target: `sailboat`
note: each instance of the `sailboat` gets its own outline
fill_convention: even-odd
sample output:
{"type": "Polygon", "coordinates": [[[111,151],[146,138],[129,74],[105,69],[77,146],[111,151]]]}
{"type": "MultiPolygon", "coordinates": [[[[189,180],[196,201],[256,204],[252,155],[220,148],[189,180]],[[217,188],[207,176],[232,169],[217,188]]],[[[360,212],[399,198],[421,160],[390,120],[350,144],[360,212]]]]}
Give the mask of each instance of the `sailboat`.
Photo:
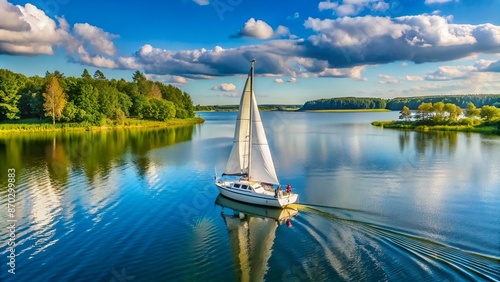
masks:
{"type": "Polygon", "coordinates": [[[254,94],[254,66],[255,60],[252,60],[250,72],[247,78],[241,98],[236,122],[235,131],[232,149],[225,169],[221,177],[216,177],[216,184],[221,194],[229,198],[246,203],[281,208],[298,201],[298,194],[282,190],[276,174],[274,165],[254,94]],[[224,180],[224,176],[237,176],[240,178],[234,181],[224,180]]]}

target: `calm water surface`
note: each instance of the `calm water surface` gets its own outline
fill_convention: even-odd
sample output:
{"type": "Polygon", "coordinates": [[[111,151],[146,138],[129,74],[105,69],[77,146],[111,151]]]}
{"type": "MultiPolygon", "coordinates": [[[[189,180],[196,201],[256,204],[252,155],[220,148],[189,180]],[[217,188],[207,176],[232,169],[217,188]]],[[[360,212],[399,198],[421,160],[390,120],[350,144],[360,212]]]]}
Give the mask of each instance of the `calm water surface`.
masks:
{"type": "Polygon", "coordinates": [[[300,196],[297,210],[279,211],[243,205],[220,197],[213,182],[214,170],[222,171],[230,152],[236,113],[202,113],[206,124],[168,129],[0,135],[0,216],[7,219],[7,170],[15,167],[17,188],[16,275],[9,274],[7,240],[10,235],[4,220],[0,232],[0,281],[319,281],[500,281],[500,136],[448,132],[426,133],[400,131],[371,127],[370,121],[398,118],[396,113],[307,113],[263,112],[262,116],[279,178],[283,184],[289,183],[300,196]]]}

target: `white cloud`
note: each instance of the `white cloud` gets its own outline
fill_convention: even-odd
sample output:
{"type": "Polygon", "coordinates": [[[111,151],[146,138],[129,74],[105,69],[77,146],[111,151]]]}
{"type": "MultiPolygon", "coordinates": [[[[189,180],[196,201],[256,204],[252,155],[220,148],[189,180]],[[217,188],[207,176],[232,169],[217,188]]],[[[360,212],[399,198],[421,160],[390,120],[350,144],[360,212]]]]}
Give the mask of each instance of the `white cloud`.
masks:
{"type": "Polygon", "coordinates": [[[381,12],[385,11],[389,9],[389,4],[383,1],[380,1],[373,4],[372,3],[371,10],[374,11],[381,11],[381,12]]]}
{"type": "Polygon", "coordinates": [[[305,26],[318,33],[308,38],[307,55],[316,58],[321,58],[328,61],[331,66],[346,66],[360,64],[376,64],[404,60],[419,63],[434,61],[449,61],[465,57],[475,53],[493,53],[500,52],[500,27],[489,24],[472,25],[468,24],[451,24],[445,17],[424,15],[404,16],[395,18],[370,16],[351,18],[347,17],[323,20],[311,18],[305,21],[305,26]]]}
{"type": "Polygon", "coordinates": [[[163,75],[149,74],[145,74],[146,78],[149,80],[156,81],[173,84],[178,85],[182,85],[187,83],[188,82],[187,79],[181,76],[163,75]]]}
{"type": "Polygon", "coordinates": [[[477,61],[476,61],[473,66],[477,71],[483,71],[488,69],[496,61],[492,60],[487,60],[481,59],[477,61]]]}
{"type": "Polygon", "coordinates": [[[488,60],[481,59],[476,61],[473,65],[444,66],[439,66],[437,71],[430,72],[425,76],[425,80],[434,81],[461,80],[467,79],[468,81],[472,76],[481,77],[476,73],[493,72],[500,72],[500,61],[488,60]]]}
{"type": "MultiPolygon", "coordinates": [[[[150,73],[178,75],[190,78],[204,78],[248,73],[249,63],[252,58],[257,58],[256,71],[259,75],[300,77],[315,76],[346,77],[364,80],[361,75],[365,65],[383,64],[403,60],[402,66],[406,65],[411,61],[415,63],[449,61],[468,57],[475,54],[500,52],[500,27],[489,24],[476,25],[460,24],[450,24],[445,17],[425,15],[392,18],[367,16],[363,17],[330,19],[323,20],[310,18],[305,21],[305,26],[317,33],[306,39],[288,40],[274,40],[256,45],[249,45],[233,48],[224,48],[217,46],[212,50],[203,49],[173,51],[156,48],[146,43],[133,57],[117,59],[120,67],[136,69],[141,66],[150,73]]],[[[440,76],[436,73],[435,78],[440,76]]]]}
{"type": "Polygon", "coordinates": [[[476,72],[472,72],[467,78],[458,80],[434,81],[428,81],[417,86],[412,86],[408,89],[402,90],[400,95],[404,96],[409,95],[413,96],[418,95],[455,95],[489,93],[497,93],[497,91],[500,87],[500,73],[476,72]]]}
{"type": "Polygon", "coordinates": [[[2,16],[0,19],[0,30],[16,31],[19,32],[25,31],[31,27],[23,19],[23,14],[20,9],[20,6],[15,6],[5,0],[0,0],[0,9],[2,16]]]}
{"type": "Polygon", "coordinates": [[[268,39],[273,37],[290,36],[290,30],[286,27],[281,25],[274,31],[272,27],[265,22],[261,20],[255,20],[254,18],[250,18],[240,30],[237,34],[231,37],[251,37],[261,39],[268,39]]]}
{"type": "MultiPolygon", "coordinates": [[[[454,0],[425,0],[424,4],[425,3],[427,5],[437,4],[441,4],[450,2],[454,1],[454,0]]],[[[455,0],[457,3],[458,1],[459,0],[455,0]]]]}
{"type": "Polygon", "coordinates": [[[103,68],[117,68],[118,66],[114,60],[104,57],[100,55],[93,55],[88,52],[83,46],[79,46],[76,52],[78,59],[72,59],[76,62],[79,62],[86,65],[103,68]]]}
{"type": "Polygon", "coordinates": [[[284,80],[282,78],[278,78],[273,81],[276,83],[284,83],[284,80]]]}
{"type": "MultiPolygon", "coordinates": [[[[25,55],[54,54],[54,47],[61,45],[68,39],[68,31],[57,25],[55,21],[47,16],[44,12],[33,5],[28,3],[24,7],[19,5],[15,6],[5,0],[0,0],[0,33],[0,54],[25,55]]],[[[65,19],[59,19],[60,22],[65,19]]]]}
{"type": "MultiPolygon", "coordinates": [[[[264,43],[231,48],[216,46],[211,50],[205,48],[176,51],[158,48],[146,43],[132,55],[123,57],[117,56],[117,50],[113,40],[117,36],[89,23],[76,23],[72,29],[64,18],[50,18],[41,10],[30,4],[23,6],[13,5],[5,0],[0,1],[0,54],[25,55],[53,54],[58,46],[64,48],[70,61],[98,67],[129,69],[140,69],[149,74],[177,76],[187,79],[205,79],[223,76],[248,74],[250,59],[257,58],[256,73],[267,76],[306,77],[317,76],[346,77],[365,80],[362,76],[365,66],[389,63],[398,61],[419,63],[452,61],[478,54],[500,54],[500,27],[492,24],[452,24],[449,17],[434,15],[403,16],[394,18],[367,16],[351,18],[321,19],[308,18],[303,25],[315,34],[305,39],[295,39],[286,26],[278,26],[275,30],[262,20],[249,19],[238,35],[266,39],[288,36],[290,38],[269,40],[264,43]]],[[[459,68],[446,66],[427,74],[426,79],[457,79],[475,72],[500,72],[500,62],[479,61],[471,68],[459,68]]],[[[320,2],[320,9],[329,10],[342,5],[362,6],[362,9],[382,9],[386,2],[367,0],[347,0],[332,2],[320,2]]]]}
{"type": "Polygon", "coordinates": [[[275,37],[286,36],[290,36],[290,32],[288,28],[284,26],[281,25],[280,24],[274,33],[273,36],[275,37]]]}
{"type": "Polygon", "coordinates": [[[390,17],[377,17],[367,16],[352,18],[346,17],[333,20],[327,19],[323,20],[310,18],[304,24],[306,28],[309,28],[319,33],[318,35],[314,35],[309,38],[312,44],[317,45],[322,45],[327,44],[333,46],[353,46],[368,43],[373,39],[384,37],[388,37],[394,39],[401,38],[410,27],[406,25],[394,23],[390,17]]]}
{"type": "Polygon", "coordinates": [[[328,1],[323,1],[318,4],[318,8],[320,11],[329,10],[333,10],[335,9],[340,5],[336,2],[330,2],[330,0],[326,0],[328,1]]]}
{"type": "Polygon", "coordinates": [[[405,76],[406,81],[415,82],[419,81],[423,81],[425,79],[419,76],[412,76],[406,75],[408,76],[405,76]]]}
{"type": "Polygon", "coordinates": [[[111,39],[117,37],[98,28],[88,24],[75,24],[72,32],[69,25],[65,19],[56,17],[58,25],[54,19],[47,16],[44,12],[33,5],[27,3],[24,7],[19,5],[15,6],[4,0],[0,0],[0,13],[2,16],[0,19],[0,54],[6,53],[12,55],[35,55],[46,54],[53,55],[56,47],[60,46],[65,48],[68,53],[67,55],[70,61],[97,67],[110,68],[118,67],[117,58],[111,58],[105,57],[115,55],[116,49],[111,39]]]}
{"type": "Polygon", "coordinates": [[[270,26],[265,22],[261,20],[257,20],[257,22],[254,18],[250,18],[236,36],[253,37],[261,39],[266,39],[271,38],[274,34],[274,32],[271,26],[270,26]]]}
{"type": "Polygon", "coordinates": [[[482,59],[477,61],[472,65],[445,66],[440,66],[436,71],[428,73],[425,77],[426,80],[437,81],[451,80],[462,79],[467,79],[471,77],[474,73],[481,72],[496,72],[500,71],[500,69],[496,70],[493,68],[500,63],[492,60],[486,60],[482,59]]]}
{"type": "Polygon", "coordinates": [[[181,76],[177,76],[173,75],[175,76],[170,76],[170,78],[169,82],[171,82],[175,84],[185,84],[187,83],[187,79],[181,76]]]}
{"type": "Polygon", "coordinates": [[[487,68],[483,69],[483,71],[490,72],[500,72],[500,61],[495,61],[497,62],[491,62],[493,63],[489,64],[487,68]]]}
{"type": "Polygon", "coordinates": [[[357,67],[347,68],[327,68],[323,71],[319,73],[318,74],[319,77],[333,77],[348,78],[352,78],[360,80],[367,80],[361,76],[362,73],[365,69],[367,67],[363,66],[355,66],[357,67]]]}
{"type": "Polygon", "coordinates": [[[462,79],[467,78],[470,74],[471,72],[476,70],[476,68],[472,66],[440,66],[437,70],[425,76],[426,81],[427,80],[436,80],[440,81],[443,80],[462,79]]]}
{"type": "Polygon", "coordinates": [[[292,77],[286,82],[295,83],[297,82],[297,79],[294,77],[292,77]]]}
{"type": "Polygon", "coordinates": [[[90,25],[87,23],[81,24],[79,23],[74,25],[73,30],[76,36],[81,37],[85,41],[97,52],[112,56],[116,53],[116,48],[114,44],[111,39],[118,37],[118,36],[106,32],[100,28],[90,25]]]}
{"type": "MultiPolygon", "coordinates": [[[[131,60],[124,58],[116,58],[112,57],[116,54],[116,48],[111,39],[118,37],[118,36],[107,32],[100,28],[91,25],[87,23],[78,23],[73,25],[73,35],[70,35],[65,43],[65,47],[69,54],[68,55],[70,61],[101,68],[118,68],[121,64],[126,64],[131,67],[133,66],[133,62],[131,60]]],[[[64,20],[64,24],[67,25],[67,24],[64,20]]]]}
{"type": "Polygon", "coordinates": [[[381,80],[379,80],[379,83],[384,84],[398,84],[399,82],[400,81],[396,78],[390,75],[383,74],[379,74],[379,78],[381,78],[381,80]]]}
{"type": "Polygon", "coordinates": [[[236,91],[236,86],[232,83],[222,83],[220,84],[212,87],[211,90],[218,91],[231,92],[236,91]]]}
{"type": "Polygon", "coordinates": [[[389,4],[383,1],[377,0],[347,0],[332,2],[329,0],[323,1],[318,4],[318,9],[321,11],[327,10],[331,10],[339,16],[353,16],[357,15],[361,12],[366,9],[376,12],[383,12],[389,9],[389,4]]]}
{"type": "Polygon", "coordinates": [[[201,6],[205,6],[210,4],[210,0],[193,0],[193,2],[194,2],[201,6]]]}

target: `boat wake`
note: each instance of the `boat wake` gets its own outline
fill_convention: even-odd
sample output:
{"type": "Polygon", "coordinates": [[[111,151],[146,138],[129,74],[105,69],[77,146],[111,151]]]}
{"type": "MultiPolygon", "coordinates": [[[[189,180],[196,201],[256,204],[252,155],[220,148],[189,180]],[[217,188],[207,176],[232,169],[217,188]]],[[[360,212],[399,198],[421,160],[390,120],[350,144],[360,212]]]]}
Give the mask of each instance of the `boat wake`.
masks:
{"type": "Polygon", "coordinates": [[[287,272],[288,278],[315,279],[320,273],[320,280],[327,280],[333,277],[343,280],[358,281],[402,280],[401,279],[453,281],[461,280],[470,281],[500,281],[500,257],[491,256],[457,248],[444,243],[421,237],[357,219],[345,210],[328,207],[322,207],[307,205],[292,205],[303,215],[295,220],[294,225],[300,232],[307,233],[314,239],[312,243],[316,247],[308,246],[313,252],[305,256],[299,252],[301,258],[308,257],[309,264],[303,258],[299,268],[287,272]],[[311,265],[310,261],[314,261],[316,265],[311,265]],[[310,267],[314,266],[313,272],[310,267]]]}

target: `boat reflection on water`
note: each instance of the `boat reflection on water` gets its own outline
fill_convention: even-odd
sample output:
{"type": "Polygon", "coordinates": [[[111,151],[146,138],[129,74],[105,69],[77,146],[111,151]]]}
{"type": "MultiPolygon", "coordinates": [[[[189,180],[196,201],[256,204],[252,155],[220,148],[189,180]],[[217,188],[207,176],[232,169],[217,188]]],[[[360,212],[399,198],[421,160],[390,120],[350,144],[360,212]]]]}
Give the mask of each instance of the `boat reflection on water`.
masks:
{"type": "Polygon", "coordinates": [[[228,229],[230,243],[235,270],[236,280],[241,281],[263,281],[268,268],[267,264],[270,257],[276,234],[276,230],[280,224],[285,224],[291,226],[290,219],[297,215],[298,211],[289,207],[281,208],[276,208],[251,205],[235,201],[220,195],[216,199],[215,204],[222,207],[221,215],[228,229]]]}

